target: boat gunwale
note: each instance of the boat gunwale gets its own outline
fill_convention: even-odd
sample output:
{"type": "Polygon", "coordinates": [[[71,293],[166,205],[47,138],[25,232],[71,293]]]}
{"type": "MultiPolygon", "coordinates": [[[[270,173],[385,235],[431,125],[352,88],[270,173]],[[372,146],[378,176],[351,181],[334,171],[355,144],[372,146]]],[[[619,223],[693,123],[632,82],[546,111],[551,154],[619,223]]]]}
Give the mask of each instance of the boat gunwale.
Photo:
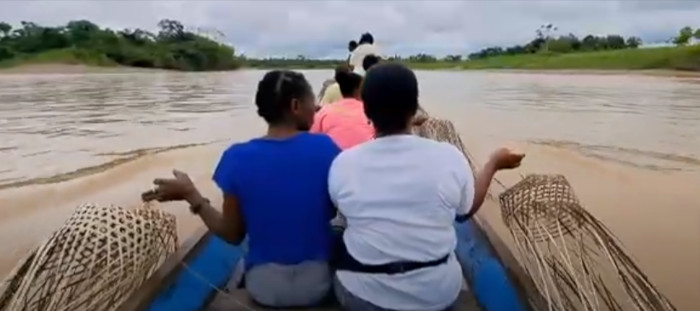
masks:
{"type": "Polygon", "coordinates": [[[546,299],[541,294],[537,288],[511,250],[488,222],[482,217],[476,216],[472,219],[476,231],[486,240],[488,246],[493,254],[500,262],[505,269],[523,305],[530,310],[542,310],[547,309],[546,299]]]}
{"type": "Polygon", "coordinates": [[[121,311],[137,311],[144,310],[162,293],[163,289],[172,284],[182,269],[181,263],[186,262],[196,256],[212,235],[211,233],[204,225],[195,231],[172,255],[168,256],[161,266],[138,288],[122,303],[118,310],[121,311]]]}

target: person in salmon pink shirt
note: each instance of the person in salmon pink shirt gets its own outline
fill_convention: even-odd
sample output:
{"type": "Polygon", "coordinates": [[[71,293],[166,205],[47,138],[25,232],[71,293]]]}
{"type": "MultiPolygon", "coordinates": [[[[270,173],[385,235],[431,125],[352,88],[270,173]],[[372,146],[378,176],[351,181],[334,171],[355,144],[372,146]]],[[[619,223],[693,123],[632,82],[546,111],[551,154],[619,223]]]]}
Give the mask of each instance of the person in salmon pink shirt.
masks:
{"type": "Polygon", "coordinates": [[[356,73],[345,71],[336,71],[335,79],[339,86],[343,97],[340,101],[324,106],[316,113],[313,124],[310,130],[313,133],[325,133],[343,150],[350,148],[354,146],[370,140],[374,138],[375,131],[365,114],[363,104],[360,96],[362,81],[362,77],[356,73]]]}

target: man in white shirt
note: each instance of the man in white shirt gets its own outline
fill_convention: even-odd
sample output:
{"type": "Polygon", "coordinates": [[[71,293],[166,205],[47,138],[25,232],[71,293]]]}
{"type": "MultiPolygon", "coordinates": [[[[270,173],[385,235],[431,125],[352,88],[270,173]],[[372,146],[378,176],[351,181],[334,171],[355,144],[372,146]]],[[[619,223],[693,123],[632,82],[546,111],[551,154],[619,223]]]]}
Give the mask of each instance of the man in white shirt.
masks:
{"type": "Polygon", "coordinates": [[[462,286],[462,271],[454,253],[458,241],[453,226],[456,215],[465,220],[477,211],[484,199],[491,180],[498,169],[518,167],[523,156],[499,149],[475,179],[466,159],[458,149],[452,145],[410,135],[411,120],[418,108],[418,86],[414,73],[401,64],[377,64],[365,77],[362,93],[366,114],[376,129],[377,139],[346,150],[335,159],[329,173],[329,195],[347,222],[339,253],[335,290],[340,302],[346,310],[355,311],[415,310],[437,311],[450,309],[457,299],[462,286]]]}
{"type": "Polygon", "coordinates": [[[365,74],[365,70],[363,68],[363,63],[365,56],[370,55],[375,55],[379,56],[380,54],[377,48],[374,44],[374,40],[373,36],[369,33],[364,33],[361,37],[359,41],[358,45],[352,52],[349,62],[350,65],[353,66],[353,71],[358,74],[363,75],[365,74]]]}

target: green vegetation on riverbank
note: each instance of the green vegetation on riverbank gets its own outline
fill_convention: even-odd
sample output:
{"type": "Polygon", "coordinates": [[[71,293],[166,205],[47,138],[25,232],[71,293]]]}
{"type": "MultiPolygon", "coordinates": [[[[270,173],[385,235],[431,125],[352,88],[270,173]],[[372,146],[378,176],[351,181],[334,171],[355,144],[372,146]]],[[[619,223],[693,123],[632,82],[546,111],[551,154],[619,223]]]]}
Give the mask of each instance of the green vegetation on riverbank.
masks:
{"type": "MultiPolygon", "coordinates": [[[[325,60],[307,58],[302,55],[292,58],[253,59],[234,55],[234,48],[221,43],[216,38],[221,34],[210,31],[188,30],[178,21],[164,19],[158,23],[159,31],[155,34],[141,29],[116,31],[98,26],[86,20],[72,21],[63,26],[55,27],[45,27],[29,22],[22,22],[18,28],[0,21],[0,68],[39,64],[67,64],[97,66],[121,66],[169,69],[191,71],[214,70],[229,70],[241,67],[267,69],[311,69],[332,68],[345,62],[345,59],[325,60]]],[[[527,43],[506,47],[488,47],[469,55],[465,61],[461,55],[450,55],[440,58],[423,53],[406,57],[394,56],[388,60],[404,63],[413,68],[431,70],[487,69],[570,69],[623,70],[656,69],[700,71],[700,45],[691,45],[693,37],[700,41],[700,31],[687,27],[682,28],[676,37],[669,39],[676,47],[640,48],[640,38],[615,35],[596,36],[588,35],[580,38],[572,34],[555,36],[556,26],[550,24],[542,26],[535,31],[536,36],[527,43]]]]}
{"type": "MultiPolygon", "coordinates": [[[[393,56],[390,60],[404,63],[416,69],[450,70],[467,69],[566,69],[625,70],[655,69],[700,71],[700,45],[690,45],[692,37],[700,41],[700,29],[693,30],[690,26],[682,28],[677,35],[669,40],[676,47],[638,48],[643,43],[639,37],[625,37],[614,34],[601,36],[587,35],[580,38],[573,34],[555,35],[558,29],[555,25],[547,24],[539,27],[535,32],[535,37],[527,43],[505,47],[488,47],[468,55],[468,60],[463,60],[461,55],[448,55],[440,59],[432,55],[422,53],[407,57],[393,56]]],[[[310,59],[299,56],[293,59],[278,59],[256,60],[253,67],[262,68],[295,68],[300,69],[327,68],[343,62],[343,60],[325,61],[310,59]]]]}
{"type": "Polygon", "coordinates": [[[87,20],[72,21],[64,26],[54,27],[44,27],[31,22],[22,22],[21,26],[16,28],[6,23],[0,22],[0,67],[8,67],[25,64],[50,63],[79,64],[101,66],[112,66],[117,65],[146,68],[158,68],[191,71],[214,70],[228,70],[240,67],[240,61],[234,56],[234,48],[221,43],[214,39],[214,34],[197,31],[190,31],[177,21],[165,19],[158,23],[159,31],[157,35],[141,29],[116,31],[107,28],[103,29],[87,20]]]}
{"type": "Polygon", "coordinates": [[[541,53],[536,54],[508,55],[498,56],[467,61],[462,63],[460,68],[467,69],[566,69],[629,70],[652,69],[687,70],[700,71],[700,45],[693,46],[671,47],[632,49],[559,54],[551,53],[547,54],[541,53]]]}
{"type": "MultiPolygon", "coordinates": [[[[434,70],[489,69],[565,69],[628,70],[655,69],[700,71],[700,45],[686,46],[611,50],[571,53],[554,53],[556,52],[512,55],[503,55],[466,60],[450,58],[421,57],[403,58],[394,57],[390,60],[401,62],[415,69],[434,70]]],[[[244,65],[248,67],[267,69],[275,68],[298,69],[313,69],[332,68],[337,65],[343,63],[343,60],[321,60],[297,58],[298,59],[289,59],[245,60],[244,65]]]]}

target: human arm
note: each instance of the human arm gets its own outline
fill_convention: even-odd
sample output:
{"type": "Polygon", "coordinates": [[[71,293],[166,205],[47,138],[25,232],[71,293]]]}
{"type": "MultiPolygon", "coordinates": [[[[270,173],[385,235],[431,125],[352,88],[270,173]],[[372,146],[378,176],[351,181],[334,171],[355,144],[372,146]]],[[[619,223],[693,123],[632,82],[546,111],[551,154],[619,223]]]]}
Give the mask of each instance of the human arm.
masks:
{"type": "Polygon", "coordinates": [[[210,231],[225,241],[234,245],[238,245],[244,240],[246,233],[246,229],[238,200],[234,195],[224,194],[223,197],[222,212],[220,212],[212,206],[208,200],[198,195],[193,198],[187,200],[191,207],[195,207],[199,204],[199,210],[193,210],[202,220],[210,231]]]}
{"type": "Polygon", "coordinates": [[[208,199],[202,196],[187,174],[177,170],[173,171],[174,178],[170,179],[165,179],[161,178],[154,180],[155,188],[142,194],[142,200],[147,201],[156,200],[161,202],[172,201],[185,201],[189,203],[191,212],[199,216],[211,232],[228,242],[237,245],[241,243],[245,236],[246,231],[240,207],[237,199],[234,195],[224,194],[222,209],[223,213],[214,208],[208,199]]]}
{"type": "MultiPolygon", "coordinates": [[[[468,208],[466,214],[458,215],[457,220],[461,222],[469,219],[481,208],[488,193],[492,181],[497,171],[516,168],[520,166],[521,162],[525,155],[513,152],[506,148],[500,148],[493,153],[482,169],[475,174],[476,176],[470,179],[468,177],[466,183],[467,190],[462,192],[463,200],[464,204],[463,208],[468,208]],[[472,189],[468,187],[473,187],[473,192],[466,191],[472,189]],[[468,199],[471,193],[471,199],[468,199]]],[[[468,161],[466,165],[468,172],[472,177],[470,168],[468,161]]]]}
{"type": "Polygon", "coordinates": [[[487,196],[490,185],[497,171],[495,164],[491,161],[488,161],[481,170],[478,171],[474,180],[473,187],[474,187],[472,204],[471,205],[468,212],[465,216],[466,219],[470,219],[482,206],[486,196],[487,196]]]}

